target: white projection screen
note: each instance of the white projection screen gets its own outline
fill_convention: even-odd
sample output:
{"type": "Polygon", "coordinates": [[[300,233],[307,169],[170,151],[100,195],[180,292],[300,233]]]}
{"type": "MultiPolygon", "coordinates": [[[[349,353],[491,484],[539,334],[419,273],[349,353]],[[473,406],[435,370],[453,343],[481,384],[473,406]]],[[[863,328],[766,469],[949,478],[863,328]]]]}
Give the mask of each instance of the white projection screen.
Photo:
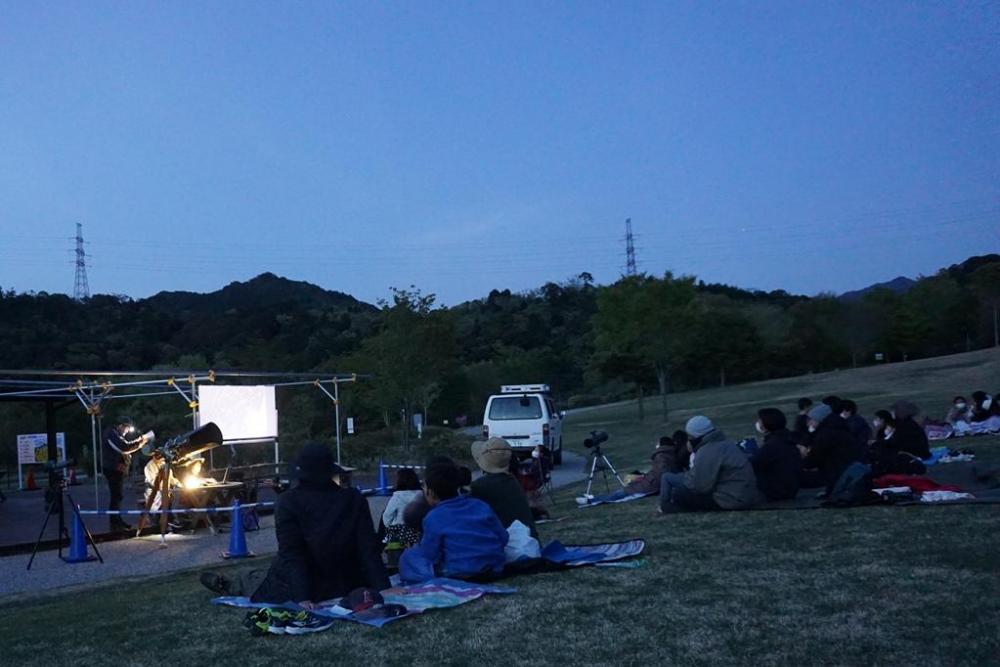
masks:
{"type": "Polygon", "coordinates": [[[276,439],[278,434],[278,416],[275,400],[275,387],[271,385],[249,386],[227,386],[205,385],[199,387],[198,399],[200,416],[199,423],[204,424],[212,422],[219,426],[225,441],[276,439]]]}

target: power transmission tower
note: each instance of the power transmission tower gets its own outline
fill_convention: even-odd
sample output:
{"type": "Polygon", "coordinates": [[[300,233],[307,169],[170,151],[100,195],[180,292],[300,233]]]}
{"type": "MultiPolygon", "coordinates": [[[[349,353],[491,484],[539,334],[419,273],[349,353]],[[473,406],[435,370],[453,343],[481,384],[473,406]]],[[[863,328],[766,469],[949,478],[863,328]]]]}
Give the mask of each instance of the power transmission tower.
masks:
{"type": "Polygon", "coordinates": [[[631,220],[629,217],[626,221],[626,275],[633,276],[637,273],[634,243],[631,220]]]}
{"type": "Polygon", "coordinates": [[[86,254],[84,250],[84,242],[82,234],[82,223],[76,223],[76,248],[75,252],[76,256],[76,267],[74,289],[74,299],[79,301],[90,298],[90,293],[86,269],[86,254]]]}

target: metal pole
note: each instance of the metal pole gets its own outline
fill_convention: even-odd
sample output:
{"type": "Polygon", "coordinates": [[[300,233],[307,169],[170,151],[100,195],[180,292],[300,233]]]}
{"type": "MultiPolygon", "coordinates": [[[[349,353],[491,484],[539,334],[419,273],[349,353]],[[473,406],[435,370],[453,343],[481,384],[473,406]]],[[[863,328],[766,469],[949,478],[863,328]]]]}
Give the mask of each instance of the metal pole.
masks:
{"type": "Polygon", "coordinates": [[[93,487],[94,485],[95,504],[94,508],[95,510],[99,509],[98,480],[98,459],[97,454],[98,436],[96,416],[91,412],[91,423],[92,449],[94,464],[93,487]]]}
{"type": "Polygon", "coordinates": [[[338,466],[341,462],[341,433],[340,412],[339,389],[339,383],[335,379],[334,384],[335,410],[336,428],[336,459],[338,466]]]}

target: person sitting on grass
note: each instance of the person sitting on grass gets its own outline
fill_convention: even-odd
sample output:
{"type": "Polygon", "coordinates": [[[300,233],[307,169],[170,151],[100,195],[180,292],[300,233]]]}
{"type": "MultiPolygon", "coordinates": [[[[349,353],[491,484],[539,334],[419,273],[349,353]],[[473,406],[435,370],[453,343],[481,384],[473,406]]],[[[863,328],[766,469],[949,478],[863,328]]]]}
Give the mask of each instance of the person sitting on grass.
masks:
{"type": "Polygon", "coordinates": [[[404,547],[411,546],[419,541],[420,535],[419,530],[414,530],[406,526],[404,520],[404,511],[407,506],[423,494],[420,478],[412,468],[403,468],[398,470],[393,494],[388,501],[382,516],[387,542],[400,544],[404,547]]]}
{"type": "Polygon", "coordinates": [[[485,502],[494,512],[506,529],[515,521],[519,521],[529,528],[532,537],[537,539],[538,535],[533,513],[522,485],[508,472],[512,457],[512,449],[505,439],[493,437],[486,441],[477,441],[471,444],[472,457],[484,474],[471,483],[470,496],[485,502]]]}
{"type": "Polygon", "coordinates": [[[659,509],[664,513],[683,511],[727,510],[747,509],[755,503],[758,497],[756,478],[752,466],[743,450],[716,428],[710,419],[701,415],[690,418],[685,427],[693,452],[693,462],[690,470],[686,474],[665,473],[661,476],[659,509]]]}
{"type": "Polygon", "coordinates": [[[613,502],[635,494],[652,495],[659,494],[661,479],[664,473],[681,473],[685,471],[689,455],[687,448],[688,439],[685,431],[677,431],[673,437],[661,436],[655,444],[651,457],[652,465],[649,471],[632,481],[623,488],[610,493],[596,496],[589,496],[585,494],[575,499],[577,504],[582,506],[600,502],[613,502]]]}
{"type": "Polygon", "coordinates": [[[796,418],[793,431],[801,440],[808,434],[808,418],[807,414],[813,405],[813,402],[810,398],[804,397],[798,400],[798,414],[796,418]]]}
{"type": "Polygon", "coordinates": [[[847,399],[842,401],[840,415],[845,421],[849,430],[855,438],[862,450],[866,449],[871,438],[872,434],[871,426],[863,416],[858,414],[858,407],[855,401],[847,399]]]}
{"type": "Polygon", "coordinates": [[[798,450],[795,436],[786,429],[787,422],[784,413],[776,408],[765,408],[758,411],[756,430],[764,436],[763,445],[749,457],[755,474],[758,488],[768,500],[784,500],[794,498],[798,493],[803,460],[798,450]]]}
{"type": "Polygon", "coordinates": [[[550,479],[553,466],[553,458],[550,449],[542,445],[537,445],[532,449],[530,458],[522,462],[516,456],[512,456],[508,468],[508,473],[516,479],[526,495],[534,520],[537,521],[550,518],[549,510],[544,506],[543,493],[544,486],[550,479]]]}
{"type": "Polygon", "coordinates": [[[504,550],[509,538],[509,534],[488,504],[468,495],[459,495],[461,474],[454,464],[438,463],[425,470],[425,496],[431,508],[424,519],[422,537],[419,544],[404,551],[399,561],[400,577],[404,582],[414,583],[428,580],[438,576],[459,578],[497,575],[502,571],[505,561],[504,550]]]}
{"type": "Polygon", "coordinates": [[[901,450],[898,443],[898,422],[890,411],[880,410],[875,413],[873,421],[876,428],[876,437],[867,450],[867,457],[872,467],[873,478],[889,474],[899,474],[916,475],[926,473],[926,467],[922,461],[910,453],[901,450]]]}
{"type": "Polygon", "coordinates": [[[808,412],[809,424],[809,434],[804,443],[799,445],[803,458],[803,475],[799,485],[805,488],[823,487],[824,491],[821,496],[828,495],[844,471],[851,463],[864,461],[865,453],[849,430],[846,421],[824,403],[814,407],[808,412]]]}
{"type": "Polygon", "coordinates": [[[918,423],[915,418],[919,413],[919,408],[913,403],[906,401],[898,401],[891,407],[896,423],[896,430],[892,437],[896,447],[899,451],[906,452],[920,459],[930,459],[929,441],[922,425],[918,423]]]}
{"type": "MultiPolygon", "coordinates": [[[[403,515],[404,524],[409,528],[419,533],[422,531],[423,520],[429,511],[430,506],[423,492],[418,495],[404,508],[403,515]]],[[[428,459],[424,467],[425,471],[436,464],[444,464],[455,465],[451,458],[443,456],[435,456],[428,459]]]]}
{"type": "Polygon", "coordinates": [[[995,405],[996,402],[992,396],[983,391],[975,391],[972,395],[973,401],[970,412],[970,422],[975,423],[985,422],[994,416],[1000,415],[1000,405],[995,405]]]}
{"type": "Polygon", "coordinates": [[[367,501],[355,489],[339,487],[333,480],[333,475],[345,473],[334,461],[329,448],[321,443],[309,443],[300,451],[296,464],[297,485],[278,496],[275,508],[275,529],[279,551],[267,570],[253,569],[230,577],[209,571],[201,574],[201,583],[220,595],[249,597],[252,602],[277,603],[296,602],[308,610],[323,601],[344,596],[355,588],[364,587],[384,590],[390,585],[380,554],[367,501]]]}
{"type": "Polygon", "coordinates": [[[968,433],[971,419],[971,411],[968,400],[963,396],[957,396],[956,395],[944,421],[952,427],[956,435],[963,435],[968,433]]]}

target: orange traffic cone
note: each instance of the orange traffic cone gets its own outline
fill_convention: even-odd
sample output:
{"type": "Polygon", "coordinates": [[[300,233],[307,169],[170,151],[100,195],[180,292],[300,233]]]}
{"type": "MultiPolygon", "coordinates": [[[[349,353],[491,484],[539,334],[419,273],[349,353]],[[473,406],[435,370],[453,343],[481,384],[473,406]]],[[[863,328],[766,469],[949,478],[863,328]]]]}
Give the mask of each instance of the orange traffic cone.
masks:
{"type": "Polygon", "coordinates": [[[33,470],[29,469],[26,484],[26,490],[37,490],[38,488],[34,479],[33,470]]]}

